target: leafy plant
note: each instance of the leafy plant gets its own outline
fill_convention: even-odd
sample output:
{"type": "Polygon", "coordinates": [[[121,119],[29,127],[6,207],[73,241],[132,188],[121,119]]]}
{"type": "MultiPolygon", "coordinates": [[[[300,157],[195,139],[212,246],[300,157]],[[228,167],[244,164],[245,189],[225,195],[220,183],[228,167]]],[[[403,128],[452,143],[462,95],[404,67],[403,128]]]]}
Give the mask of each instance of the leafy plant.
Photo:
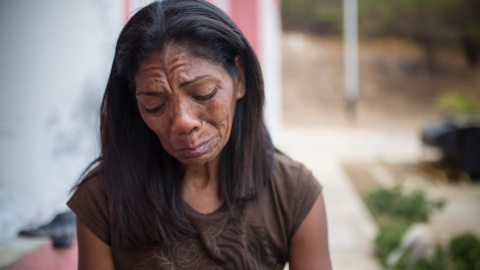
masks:
{"type": "Polygon", "coordinates": [[[384,266],[386,265],[386,260],[388,256],[400,243],[404,234],[409,227],[402,224],[392,223],[392,224],[382,227],[377,235],[375,239],[375,251],[384,266]]]}
{"type": "MultiPolygon", "coordinates": [[[[380,227],[380,230],[375,239],[375,251],[384,266],[386,266],[386,260],[388,256],[394,249],[398,247],[404,234],[413,223],[426,221],[434,210],[444,207],[444,200],[428,200],[424,192],[420,190],[416,190],[409,192],[405,192],[401,184],[389,189],[383,188],[375,190],[368,194],[365,200],[368,206],[380,227]]],[[[428,266],[437,263],[442,266],[441,260],[431,261],[427,258],[423,258],[415,260],[407,256],[398,262],[402,264],[396,268],[400,270],[407,269],[436,269],[441,270],[444,268],[428,268],[428,266]],[[404,268],[407,264],[410,268],[404,268]]],[[[438,259],[444,254],[438,253],[438,259]]]]}
{"type": "Polygon", "coordinates": [[[444,270],[448,269],[449,262],[448,261],[447,255],[441,247],[437,247],[435,255],[431,258],[423,257],[419,258],[415,258],[408,254],[401,257],[394,267],[395,270],[433,270],[431,269],[440,270],[444,270]]]}
{"type": "MultiPolygon", "coordinates": [[[[480,15],[480,1],[476,0],[406,0],[396,1],[374,0],[363,0],[358,2],[359,30],[361,35],[365,37],[386,36],[397,36],[416,41],[422,45],[427,63],[433,60],[432,48],[442,43],[457,44],[462,44],[462,49],[471,66],[480,65],[480,15]]],[[[299,30],[322,34],[342,34],[343,20],[342,1],[330,0],[282,0],[282,21],[284,30],[299,30]]]]}
{"type": "Polygon", "coordinates": [[[444,204],[443,200],[431,201],[427,200],[425,193],[420,190],[415,190],[409,193],[406,193],[401,185],[398,185],[390,189],[379,189],[372,192],[367,196],[366,201],[367,204],[374,214],[387,215],[391,216],[394,219],[402,219],[407,221],[407,223],[422,222],[428,220],[430,214],[433,210],[442,208],[444,204]]]}
{"type": "MultiPolygon", "coordinates": [[[[375,219],[380,224],[380,229],[374,241],[376,254],[382,262],[383,266],[387,266],[386,261],[390,253],[399,246],[405,233],[413,223],[426,221],[434,210],[442,208],[445,203],[443,200],[428,200],[424,192],[420,190],[416,190],[406,193],[401,185],[388,189],[383,188],[375,190],[368,194],[365,200],[375,219]]],[[[397,270],[428,270],[432,269],[439,270],[480,270],[480,240],[474,235],[469,233],[452,238],[446,250],[439,246],[432,257],[423,257],[417,258],[408,253],[404,254],[396,263],[392,269],[397,270]]]]}
{"type": "Polygon", "coordinates": [[[480,107],[472,100],[467,97],[463,94],[459,92],[446,92],[437,97],[435,101],[436,106],[449,112],[453,113],[454,115],[462,117],[474,115],[480,113],[480,107]]]}
{"type": "Polygon", "coordinates": [[[451,239],[449,246],[449,251],[452,261],[455,266],[457,270],[480,270],[480,241],[477,237],[472,234],[464,234],[451,239]]]}

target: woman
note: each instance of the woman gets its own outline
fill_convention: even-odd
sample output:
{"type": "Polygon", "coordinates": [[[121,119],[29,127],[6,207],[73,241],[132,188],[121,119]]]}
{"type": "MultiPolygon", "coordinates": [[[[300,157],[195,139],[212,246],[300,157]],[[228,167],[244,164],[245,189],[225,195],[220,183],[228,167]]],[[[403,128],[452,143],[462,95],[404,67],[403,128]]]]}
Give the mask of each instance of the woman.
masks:
{"type": "Polygon", "coordinates": [[[331,269],[327,243],[326,220],[320,185],[304,166],[291,160],[274,150],[263,122],[264,91],[260,67],[254,52],[241,32],[223,12],[208,2],[197,0],[167,0],[153,3],[136,13],[123,29],[117,43],[113,64],[102,104],[101,121],[102,150],[95,169],[91,170],[77,188],[68,205],[77,215],[77,228],[79,251],[79,269],[282,269],[288,259],[291,269],[331,269]]]}

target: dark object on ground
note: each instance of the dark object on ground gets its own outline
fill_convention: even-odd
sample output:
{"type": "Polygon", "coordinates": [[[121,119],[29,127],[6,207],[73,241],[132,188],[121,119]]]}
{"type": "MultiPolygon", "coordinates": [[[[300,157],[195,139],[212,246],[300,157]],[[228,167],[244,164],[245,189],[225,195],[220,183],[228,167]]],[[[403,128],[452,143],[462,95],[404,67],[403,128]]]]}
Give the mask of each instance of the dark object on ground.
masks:
{"type": "Polygon", "coordinates": [[[50,223],[43,225],[35,229],[28,230],[24,230],[20,231],[20,235],[25,236],[48,236],[52,238],[54,247],[67,247],[72,245],[75,232],[76,224],[76,215],[71,211],[58,214],[50,223]]]}
{"type": "Polygon", "coordinates": [[[422,132],[422,141],[424,145],[436,147],[440,148],[442,152],[442,162],[455,167],[464,171],[469,175],[471,179],[480,179],[480,120],[467,121],[456,121],[450,120],[430,125],[424,128],[422,132]]]}

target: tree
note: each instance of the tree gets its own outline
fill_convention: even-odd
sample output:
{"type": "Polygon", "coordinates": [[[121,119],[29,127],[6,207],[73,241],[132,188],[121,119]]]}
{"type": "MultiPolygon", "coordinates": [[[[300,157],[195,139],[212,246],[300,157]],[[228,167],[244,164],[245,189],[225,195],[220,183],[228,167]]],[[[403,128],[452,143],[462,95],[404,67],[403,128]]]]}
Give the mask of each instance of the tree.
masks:
{"type": "MultiPolygon", "coordinates": [[[[432,68],[434,65],[433,48],[441,44],[457,44],[461,46],[468,61],[472,67],[479,64],[480,60],[480,0],[406,0],[396,1],[374,0],[359,0],[358,4],[359,10],[359,23],[360,33],[363,37],[396,36],[413,40],[422,45],[427,65],[432,68]]],[[[282,0],[283,29],[308,31],[317,34],[333,34],[340,35],[342,31],[342,2],[337,0],[282,0]]]]}

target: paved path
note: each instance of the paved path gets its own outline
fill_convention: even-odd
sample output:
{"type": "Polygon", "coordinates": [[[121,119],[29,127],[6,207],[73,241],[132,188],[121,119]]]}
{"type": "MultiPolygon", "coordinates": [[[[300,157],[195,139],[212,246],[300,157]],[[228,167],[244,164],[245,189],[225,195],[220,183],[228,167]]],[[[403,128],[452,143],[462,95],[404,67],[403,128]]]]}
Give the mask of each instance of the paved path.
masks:
{"type": "Polygon", "coordinates": [[[381,268],[375,258],[372,249],[372,240],[376,233],[377,229],[359,196],[341,166],[341,162],[346,161],[411,161],[419,157],[420,153],[419,141],[416,134],[410,133],[377,132],[373,131],[318,129],[285,129],[275,138],[275,143],[278,148],[293,158],[303,163],[312,170],[314,174],[324,187],[324,195],[326,203],[329,232],[329,241],[333,268],[341,270],[376,270],[381,268]]]}

